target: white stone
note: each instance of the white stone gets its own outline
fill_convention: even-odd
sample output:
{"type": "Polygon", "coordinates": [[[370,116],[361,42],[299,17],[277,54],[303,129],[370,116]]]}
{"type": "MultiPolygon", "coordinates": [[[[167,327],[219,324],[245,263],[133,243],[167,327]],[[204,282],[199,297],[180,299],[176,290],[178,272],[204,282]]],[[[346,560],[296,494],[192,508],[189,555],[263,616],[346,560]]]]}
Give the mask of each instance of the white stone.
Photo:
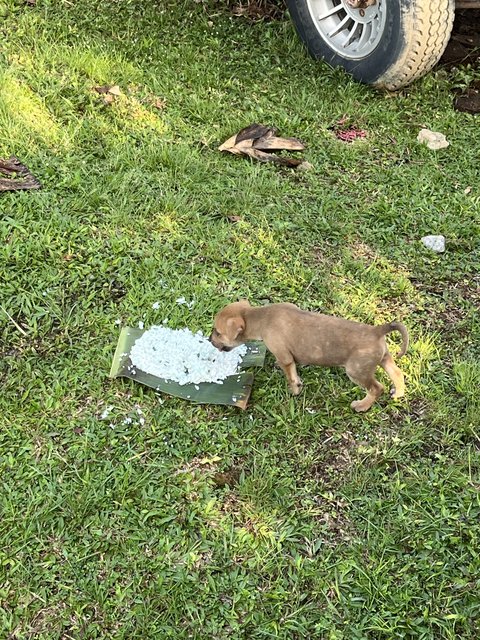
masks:
{"type": "Polygon", "coordinates": [[[445,250],[445,237],[442,235],[428,235],[421,238],[422,243],[428,248],[435,252],[439,253],[443,253],[445,250]]]}
{"type": "Polygon", "coordinates": [[[445,135],[439,132],[435,132],[428,129],[422,129],[419,133],[417,137],[417,141],[426,145],[429,149],[433,150],[437,150],[442,149],[448,147],[450,143],[447,140],[445,135]]]}

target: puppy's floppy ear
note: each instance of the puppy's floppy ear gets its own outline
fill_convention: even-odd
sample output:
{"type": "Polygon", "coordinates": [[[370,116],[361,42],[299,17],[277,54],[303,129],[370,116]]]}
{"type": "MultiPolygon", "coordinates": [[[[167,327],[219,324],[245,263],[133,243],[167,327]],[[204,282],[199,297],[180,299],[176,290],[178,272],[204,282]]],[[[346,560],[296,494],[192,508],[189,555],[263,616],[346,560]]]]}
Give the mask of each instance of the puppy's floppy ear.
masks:
{"type": "Polygon", "coordinates": [[[240,334],[244,332],[245,326],[245,322],[242,317],[238,316],[228,318],[227,323],[228,336],[233,340],[237,339],[240,334]]]}

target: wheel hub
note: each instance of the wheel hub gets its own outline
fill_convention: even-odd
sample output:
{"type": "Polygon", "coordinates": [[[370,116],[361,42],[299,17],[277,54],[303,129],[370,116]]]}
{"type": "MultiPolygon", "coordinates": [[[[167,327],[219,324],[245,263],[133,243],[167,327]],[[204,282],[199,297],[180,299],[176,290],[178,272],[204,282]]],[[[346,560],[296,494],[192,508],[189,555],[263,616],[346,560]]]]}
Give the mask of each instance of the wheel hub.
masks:
{"type": "Polygon", "coordinates": [[[387,0],[307,0],[307,5],[320,35],[332,50],[338,55],[344,58],[354,60],[360,60],[370,55],[379,44],[385,28],[387,7],[387,0]]]}
{"type": "Polygon", "coordinates": [[[355,9],[365,9],[371,6],[376,4],[376,0],[346,0],[346,4],[355,9]]]}
{"type": "Polygon", "coordinates": [[[360,24],[366,25],[374,22],[376,17],[378,13],[378,9],[376,5],[376,0],[374,5],[369,6],[365,8],[361,7],[356,8],[352,7],[348,4],[348,0],[345,0],[345,5],[344,10],[352,19],[360,24]]]}

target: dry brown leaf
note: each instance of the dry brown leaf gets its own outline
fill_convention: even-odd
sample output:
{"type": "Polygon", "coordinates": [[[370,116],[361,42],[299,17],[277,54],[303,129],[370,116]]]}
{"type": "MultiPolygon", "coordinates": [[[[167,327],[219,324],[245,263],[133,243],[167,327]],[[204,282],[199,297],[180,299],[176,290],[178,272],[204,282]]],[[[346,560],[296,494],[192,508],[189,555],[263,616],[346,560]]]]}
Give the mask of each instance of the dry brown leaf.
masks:
{"type": "Polygon", "coordinates": [[[8,160],[4,159],[0,159],[0,173],[9,177],[1,179],[0,177],[0,192],[7,191],[12,191],[38,189],[42,187],[40,181],[32,174],[30,172],[27,167],[18,160],[15,156],[11,156],[8,160]],[[18,178],[14,178],[14,176],[19,176],[18,178]]]}
{"type": "Polygon", "coordinates": [[[229,138],[219,147],[219,151],[225,151],[237,155],[244,155],[262,162],[273,162],[285,166],[296,167],[304,163],[304,159],[287,156],[279,156],[270,152],[275,150],[296,151],[301,151],[305,149],[305,145],[295,138],[285,138],[277,137],[277,129],[256,123],[253,123],[229,138]]]}
{"type": "Polygon", "coordinates": [[[244,151],[253,147],[254,140],[250,139],[244,139],[236,143],[234,148],[243,152],[244,151]]]}
{"type": "Polygon", "coordinates": [[[285,166],[292,167],[296,167],[303,163],[303,159],[284,156],[279,156],[275,154],[262,151],[252,147],[250,148],[245,148],[244,153],[249,156],[261,162],[273,162],[285,166]]]}
{"type": "Polygon", "coordinates": [[[265,151],[272,150],[280,150],[301,151],[305,149],[305,144],[294,138],[284,138],[272,136],[270,137],[263,137],[254,141],[253,146],[258,149],[265,151]]]}
{"type": "Polygon", "coordinates": [[[121,95],[121,91],[118,85],[113,85],[115,86],[111,86],[108,90],[108,93],[114,96],[119,96],[121,95]]]}
{"type": "Polygon", "coordinates": [[[255,140],[264,137],[268,137],[276,134],[277,130],[271,127],[268,127],[264,125],[254,123],[239,131],[236,135],[236,143],[240,142],[247,139],[255,140]]]}
{"type": "Polygon", "coordinates": [[[223,151],[230,151],[235,147],[236,139],[237,135],[234,135],[227,139],[223,144],[218,147],[218,150],[223,151]]]}

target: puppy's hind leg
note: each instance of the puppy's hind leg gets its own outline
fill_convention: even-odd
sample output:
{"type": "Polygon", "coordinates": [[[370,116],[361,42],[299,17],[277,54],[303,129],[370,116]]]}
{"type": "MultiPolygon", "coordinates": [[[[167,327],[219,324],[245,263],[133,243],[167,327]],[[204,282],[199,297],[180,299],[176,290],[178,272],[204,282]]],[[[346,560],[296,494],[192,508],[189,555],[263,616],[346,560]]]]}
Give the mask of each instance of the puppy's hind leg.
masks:
{"type": "Polygon", "coordinates": [[[384,390],[383,386],[375,377],[375,368],[371,369],[370,367],[366,369],[363,368],[360,363],[347,363],[346,368],[346,372],[351,381],[367,390],[367,395],[361,400],[353,401],[351,404],[352,409],[358,412],[366,412],[382,394],[384,390]]]}
{"type": "Polygon", "coordinates": [[[387,352],[380,364],[390,378],[393,384],[393,387],[391,391],[391,397],[396,399],[404,396],[405,390],[404,374],[395,363],[390,353],[387,352]]]}

